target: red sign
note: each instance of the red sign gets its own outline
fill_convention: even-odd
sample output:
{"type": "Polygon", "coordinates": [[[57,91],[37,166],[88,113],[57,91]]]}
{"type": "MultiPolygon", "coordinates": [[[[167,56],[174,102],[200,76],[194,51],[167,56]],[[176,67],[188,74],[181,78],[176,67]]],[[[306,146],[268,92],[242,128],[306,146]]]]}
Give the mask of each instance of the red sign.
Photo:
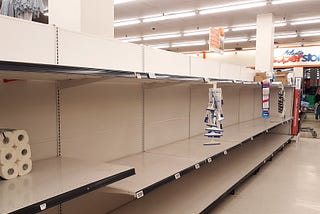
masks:
{"type": "Polygon", "coordinates": [[[299,131],[299,119],[300,103],[300,91],[299,89],[295,89],[294,95],[294,99],[293,114],[292,131],[292,135],[297,135],[299,131]]]}

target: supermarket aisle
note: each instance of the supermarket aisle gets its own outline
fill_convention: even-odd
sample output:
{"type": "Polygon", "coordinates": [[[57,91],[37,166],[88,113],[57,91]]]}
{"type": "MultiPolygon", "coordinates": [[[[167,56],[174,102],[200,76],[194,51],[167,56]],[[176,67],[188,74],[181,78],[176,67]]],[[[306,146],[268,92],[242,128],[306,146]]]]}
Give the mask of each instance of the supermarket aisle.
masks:
{"type": "Polygon", "coordinates": [[[262,168],[258,175],[251,178],[237,190],[235,196],[230,196],[215,209],[211,214],[284,214],[288,213],[293,214],[320,214],[320,208],[320,139],[302,138],[299,143],[292,143],[280,154],[274,158],[272,163],[262,168]]]}

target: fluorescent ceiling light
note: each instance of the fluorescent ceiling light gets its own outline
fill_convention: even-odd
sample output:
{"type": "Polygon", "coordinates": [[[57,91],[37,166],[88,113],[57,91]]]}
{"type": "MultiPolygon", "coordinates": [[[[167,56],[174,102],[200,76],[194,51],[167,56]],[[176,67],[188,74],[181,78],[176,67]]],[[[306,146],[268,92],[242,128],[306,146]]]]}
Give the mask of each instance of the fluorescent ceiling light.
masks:
{"type": "Polygon", "coordinates": [[[190,42],[186,42],[176,43],[172,43],[171,47],[182,47],[197,46],[205,45],[208,43],[205,41],[194,41],[190,42]]]}
{"type": "Polygon", "coordinates": [[[312,18],[308,19],[298,20],[294,21],[294,20],[289,24],[293,25],[298,25],[307,24],[311,24],[320,23],[320,17],[316,17],[318,18],[312,18]]]}
{"type": "Polygon", "coordinates": [[[240,31],[249,30],[253,30],[257,28],[256,25],[244,25],[242,26],[235,26],[230,29],[233,31],[240,31]]]}
{"type": "Polygon", "coordinates": [[[309,37],[316,36],[320,36],[320,31],[311,31],[307,32],[301,32],[300,35],[302,37],[309,37]]]}
{"type": "Polygon", "coordinates": [[[227,39],[226,40],[225,38],[224,43],[232,43],[243,42],[247,42],[248,40],[248,38],[229,38],[227,39]]]}
{"type": "Polygon", "coordinates": [[[192,36],[205,35],[209,34],[209,29],[200,29],[202,30],[187,31],[186,30],[183,34],[183,36],[192,36]]]}
{"type": "Polygon", "coordinates": [[[293,2],[303,1],[301,0],[272,0],[271,3],[272,4],[276,5],[277,4],[294,3],[293,2]]]}
{"type": "Polygon", "coordinates": [[[279,21],[274,23],[274,27],[283,27],[287,25],[287,22],[285,21],[279,21]]]}
{"type": "Polygon", "coordinates": [[[116,5],[129,2],[136,1],[134,0],[114,0],[114,5],[116,5]]]}
{"type": "Polygon", "coordinates": [[[278,34],[274,36],[274,39],[278,39],[291,38],[296,38],[298,35],[296,33],[292,33],[290,34],[278,34]]]}
{"type": "Polygon", "coordinates": [[[200,15],[204,15],[209,14],[218,13],[231,11],[240,10],[252,8],[265,6],[267,5],[267,1],[249,1],[251,2],[245,1],[247,2],[243,2],[232,4],[221,5],[213,7],[200,9],[199,12],[200,15]]]}
{"type": "Polygon", "coordinates": [[[125,37],[121,38],[117,38],[121,41],[126,42],[135,42],[140,41],[143,39],[140,37],[125,37]]]}
{"type": "MultiPolygon", "coordinates": [[[[230,29],[233,31],[237,31],[252,30],[256,29],[258,27],[254,24],[249,24],[251,25],[246,25],[234,26],[230,29]]],[[[281,22],[275,22],[274,26],[277,27],[282,27],[287,25],[288,24],[284,21],[279,21],[281,22]]]]}
{"type": "Polygon", "coordinates": [[[196,12],[194,11],[188,12],[181,12],[169,13],[161,15],[159,15],[148,17],[143,18],[142,22],[143,21],[145,23],[151,22],[162,21],[166,20],[182,18],[187,17],[195,16],[196,14],[196,12]]]}
{"type": "Polygon", "coordinates": [[[171,34],[163,34],[153,35],[149,35],[143,36],[143,40],[145,41],[152,40],[163,39],[174,38],[181,37],[181,34],[179,33],[173,33],[171,34]]]}
{"type": "Polygon", "coordinates": [[[141,23],[141,20],[137,19],[130,19],[128,20],[123,20],[115,21],[114,23],[114,27],[118,27],[123,26],[132,25],[141,23]]]}
{"type": "Polygon", "coordinates": [[[159,49],[163,49],[168,48],[171,46],[168,44],[158,44],[156,45],[150,45],[148,46],[154,48],[159,49]]]}

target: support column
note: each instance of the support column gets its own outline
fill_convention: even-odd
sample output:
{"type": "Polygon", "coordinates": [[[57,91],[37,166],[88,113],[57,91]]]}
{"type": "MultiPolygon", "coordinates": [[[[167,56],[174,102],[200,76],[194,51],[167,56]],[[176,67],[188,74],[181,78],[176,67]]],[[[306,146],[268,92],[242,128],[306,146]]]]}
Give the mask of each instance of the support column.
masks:
{"type": "Polygon", "coordinates": [[[49,24],[54,24],[62,28],[74,31],[82,32],[96,35],[101,36],[108,38],[114,38],[114,29],[113,25],[114,19],[114,7],[113,0],[48,0],[49,20],[49,24]]]}
{"type": "Polygon", "coordinates": [[[274,23],[274,17],[272,13],[268,13],[270,14],[262,14],[257,16],[257,21],[256,26],[257,24],[256,39],[256,55],[255,66],[256,70],[262,71],[273,71],[274,48],[274,30],[275,32],[274,23]]]}

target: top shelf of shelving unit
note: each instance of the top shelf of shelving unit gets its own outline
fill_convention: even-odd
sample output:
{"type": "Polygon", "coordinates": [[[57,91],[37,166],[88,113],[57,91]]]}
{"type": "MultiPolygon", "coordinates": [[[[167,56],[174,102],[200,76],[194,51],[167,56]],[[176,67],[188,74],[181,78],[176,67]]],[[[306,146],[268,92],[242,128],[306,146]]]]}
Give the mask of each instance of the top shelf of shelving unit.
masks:
{"type": "Polygon", "coordinates": [[[221,145],[209,146],[202,145],[210,140],[201,135],[186,140],[180,141],[153,149],[147,151],[142,153],[114,161],[113,163],[118,164],[131,166],[136,169],[136,175],[113,184],[103,191],[110,192],[122,192],[139,198],[162,185],[179,178],[189,172],[198,169],[202,165],[211,161],[221,155],[227,154],[229,150],[234,149],[242,143],[262,133],[267,132],[271,129],[286,123],[292,119],[290,118],[283,119],[281,118],[262,119],[257,119],[232,125],[224,129],[224,137],[216,140],[221,143],[221,145]]]}
{"type": "Polygon", "coordinates": [[[80,67],[69,66],[65,66],[50,64],[26,63],[20,62],[4,61],[0,61],[0,78],[7,79],[22,79],[45,80],[65,80],[80,79],[78,80],[87,79],[98,79],[100,80],[114,78],[126,79],[128,80],[132,79],[143,82],[181,82],[201,84],[205,84],[209,82],[217,81],[221,85],[230,85],[253,86],[257,86],[260,84],[256,82],[247,81],[220,79],[209,78],[196,76],[187,76],[167,74],[149,73],[141,72],[123,71],[103,69],[80,67]]]}

